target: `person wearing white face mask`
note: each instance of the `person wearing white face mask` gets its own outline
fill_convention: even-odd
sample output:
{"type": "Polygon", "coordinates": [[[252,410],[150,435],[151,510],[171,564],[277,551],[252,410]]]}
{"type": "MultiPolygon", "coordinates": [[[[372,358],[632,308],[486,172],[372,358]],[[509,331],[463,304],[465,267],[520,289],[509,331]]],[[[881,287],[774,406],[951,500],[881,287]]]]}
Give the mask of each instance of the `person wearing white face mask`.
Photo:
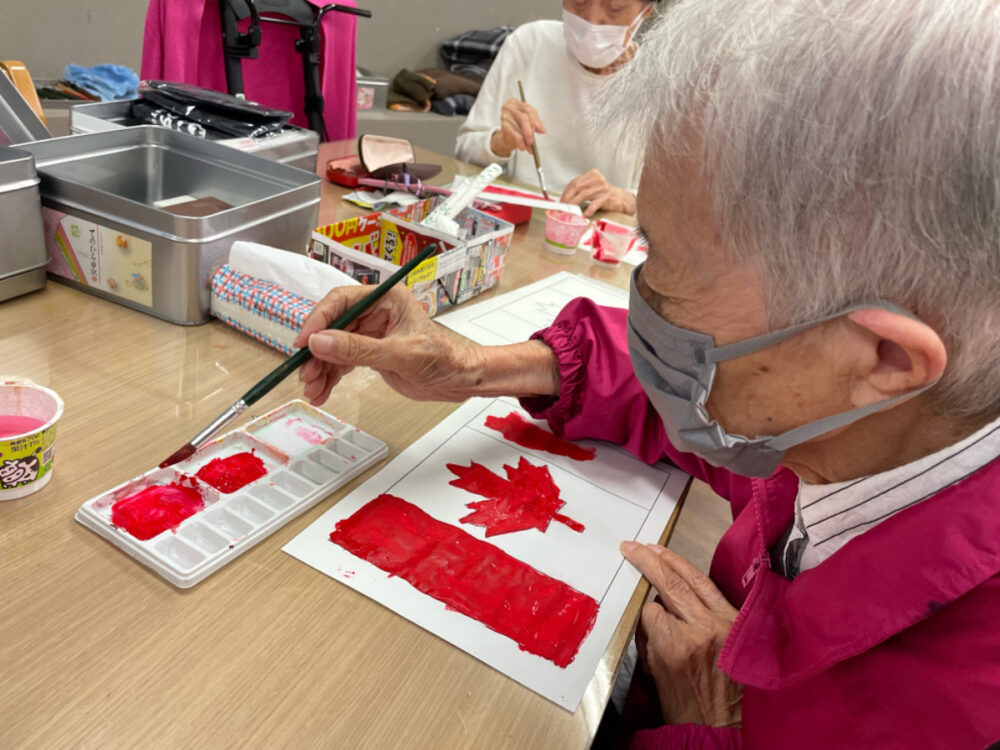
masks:
{"type": "Polygon", "coordinates": [[[635,194],[641,165],[637,151],[589,133],[586,125],[591,96],[609,77],[634,57],[636,49],[635,35],[643,21],[653,13],[653,0],[563,0],[563,21],[544,20],[522,25],[505,41],[456,140],[456,157],[482,166],[494,161],[504,165],[508,176],[531,186],[538,182],[531,146],[537,138],[542,165],[551,197],[570,203],[589,203],[584,213],[589,216],[601,209],[635,214],[635,194]],[[517,81],[523,81],[526,102],[521,101],[517,81]]]}

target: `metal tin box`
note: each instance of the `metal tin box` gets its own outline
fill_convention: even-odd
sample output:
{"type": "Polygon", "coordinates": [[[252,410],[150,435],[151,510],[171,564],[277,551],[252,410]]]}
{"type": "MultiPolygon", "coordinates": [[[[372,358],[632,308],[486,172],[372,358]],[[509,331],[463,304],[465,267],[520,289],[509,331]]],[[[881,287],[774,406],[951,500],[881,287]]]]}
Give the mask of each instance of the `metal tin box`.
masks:
{"type": "Polygon", "coordinates": [[[51,134],[45,125],[28,103],[21,95],[17,88],[6,75],[0,72],[0,145],[15,144],[40,139],[49,138],[51,134]]]}
{"type": "Polygon", "coordinates": [[[3,230],[0,234],[0,301],[44,287],[47,259],[42,224],[39,182],[32,154],[20,149],[0,146],[0,226],[3,230]]]}
{"type": "MultiPolygon", "coordinates": [[[[210,139],[217,143],[284,164],[315,172],[318,154],[319,136],[313,131],[293,126],[286,126],[278,134],[253,138],[242,138],[210,139]]],[[[131,117],[131,100],[77,104],[70,109],[70,131],[75,134],[99,132],[142,125],[131,117]]]]}
{"type": "Polygon", "coordinates": [[[210,279],[216,267],[224,263],[233,240],[248,240],[303,253],[317,219],[321,181],[316,175],[214,143],[157,126],[139,126],[106,132],[71,136],[26,144],[20,147],[33,153],[41,184],[45,240],[50,256],[48,271],[56,280],[178,324],[198,324],[210,319],[210,279]]]}
{"type": "Polygon", "coordinates": [[[365,74],[356,78],[357,110],[385,110],[387,105],[387,96],[391,83],[388,78],[365,74]]]}

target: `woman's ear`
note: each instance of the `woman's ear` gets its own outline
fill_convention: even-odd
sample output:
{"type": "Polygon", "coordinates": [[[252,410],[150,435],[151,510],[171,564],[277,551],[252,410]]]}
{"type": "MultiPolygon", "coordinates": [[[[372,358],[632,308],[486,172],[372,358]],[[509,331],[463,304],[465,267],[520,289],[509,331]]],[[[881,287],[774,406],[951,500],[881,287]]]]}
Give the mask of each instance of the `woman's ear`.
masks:
{"type": "Polygon", "coordinates": [[[851,399],[855,406],[863,406],[907,393],[936,382],[944,371],[947,361],[947,353],[943,342],[935,330],[923,322],[905,315],[877,308],[868,308],[851,313],[847,316],[849,321],[859,327],[858,333],[866,340],[862,345],[869,349],[869,356],[859,358],[860,366],[851,385],[851,399]]]}

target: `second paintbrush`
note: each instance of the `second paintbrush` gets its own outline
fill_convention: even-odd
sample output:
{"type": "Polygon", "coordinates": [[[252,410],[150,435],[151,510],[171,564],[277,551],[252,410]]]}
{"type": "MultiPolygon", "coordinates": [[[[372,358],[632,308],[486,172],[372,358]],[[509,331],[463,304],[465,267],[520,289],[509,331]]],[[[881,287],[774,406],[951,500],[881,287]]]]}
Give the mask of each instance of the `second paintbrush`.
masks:
{"type": "MultiPolygon", "coordinates": [[[[532,152],[539,180],[541,191],[546,200],[551,200],[548,193],[539,154],[537,143],[537,139],[532,138],[532,152]]],[[[518,80],[518,85],[521,102],[527,104],[522,81],[518,80]]]]}

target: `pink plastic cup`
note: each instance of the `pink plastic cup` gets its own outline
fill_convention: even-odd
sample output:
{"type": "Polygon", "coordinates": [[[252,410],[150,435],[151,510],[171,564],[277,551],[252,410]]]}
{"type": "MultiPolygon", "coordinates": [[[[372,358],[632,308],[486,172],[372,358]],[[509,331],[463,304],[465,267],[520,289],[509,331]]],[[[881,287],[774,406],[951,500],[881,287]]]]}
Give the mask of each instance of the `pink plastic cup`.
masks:
{"type": "Polygon", "coordinates": [[[632,229],[602,220],[596,221],[592,259],[597,263],[608,266],[614,266],[620,263],[635,240],[635,235],[632,229]]]}
{"type": "Polygon", "coordinates": [[[545,247],[551,252],[562,255],[572,255],[576,252],[577,246],[589,223],[584,217],[557,210],[547,210],[546,214],[545,231],[545,247]]]}

